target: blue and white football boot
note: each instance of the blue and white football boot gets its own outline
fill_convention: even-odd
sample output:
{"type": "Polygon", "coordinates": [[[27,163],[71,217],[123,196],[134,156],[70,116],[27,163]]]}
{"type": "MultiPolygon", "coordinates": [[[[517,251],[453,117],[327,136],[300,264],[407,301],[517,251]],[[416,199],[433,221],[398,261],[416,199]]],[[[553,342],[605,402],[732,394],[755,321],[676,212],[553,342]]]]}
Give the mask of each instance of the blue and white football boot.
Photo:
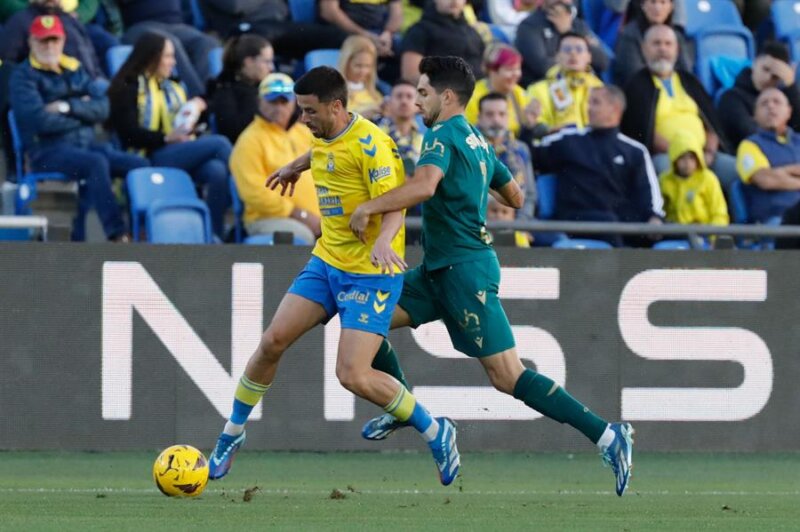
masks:
{"type": "Polygon", "coordinates": [[[213,480],[221,479],[228,473],[232,465],[236,453],[245,441],[247,433],[243,432],[238,436],[233,436],[223,433],[219,437],[215,447],[209,459],[209,478],[213,480]]]}
{"type": "Polygon", "coordinates": [[[362,428],[362,437],[368,440],[375,441],[384,440],[397,429],[408,426],[408,423],[400,421],[391,414],[385,413],[367,421],[362,428]]]}
{"type": "Polygon", "coordinates": [[[632,459],[632,447],[634,442],[632,437],[634,430],[632,426],[628,423],[611,423],[610,428],[615,434],[614,441],[601,452],[601,456],[605,464],[611,467],[616,479],[616,484],[615,488],[618,496],[622,496],[627,488],[633,466],[632,459]]]}
{"type": "Polygon", "coordinates": [[[446,486],[451,484],[457,476],[460,468],[460,456],[456,444],[456,428],[455,424],[451,419],[444,417],[440,417],[435,419],[439,424],[439,430],[435,439],[428,444],[431,449],[433,456],[437,466],[441,483],[446,486]]]}

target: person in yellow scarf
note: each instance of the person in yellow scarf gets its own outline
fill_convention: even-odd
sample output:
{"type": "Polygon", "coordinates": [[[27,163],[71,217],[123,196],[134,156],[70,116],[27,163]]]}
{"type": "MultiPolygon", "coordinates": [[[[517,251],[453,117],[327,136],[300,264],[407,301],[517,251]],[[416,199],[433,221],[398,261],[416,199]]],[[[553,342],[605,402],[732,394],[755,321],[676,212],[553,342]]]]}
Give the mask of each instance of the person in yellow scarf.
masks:
{"type": "Polygon", "coordinates": [[[110,104],[109,126],[117,135],[124,148],[146,154],[154,166],[179,168],[189,173],[194,181],[204,189],[204,198],[209,207],[214,232],[218,238],[224,239],[224,217],[230,203],[228,162],[232,148],[228,139],[220,135],[199,135],[204,129],[199,117],[207,108],[206,102],[198,97],[187,100],[185,88],[171,76],[175,65],[175,48],[169,39],[158,33],[145,33],[137,41],[131,54],[112,80],[108,93],[110,104]]]}
{"type": "Polygon", "coordinates": [[[588,105],[589,95],[592,88],[603,86],[603,82],[591,71],[592,58],[589,43],[585,36],[570,31],[561,36],[556,60],[557,64],[547,71],[546,78],[529,86],[527,92],[528,99],[536,100],[541,107],[541,111],[538,117],[538,123],[546,125],[551,131],[567,126],[586,127],[588,123],[588,105]]]}

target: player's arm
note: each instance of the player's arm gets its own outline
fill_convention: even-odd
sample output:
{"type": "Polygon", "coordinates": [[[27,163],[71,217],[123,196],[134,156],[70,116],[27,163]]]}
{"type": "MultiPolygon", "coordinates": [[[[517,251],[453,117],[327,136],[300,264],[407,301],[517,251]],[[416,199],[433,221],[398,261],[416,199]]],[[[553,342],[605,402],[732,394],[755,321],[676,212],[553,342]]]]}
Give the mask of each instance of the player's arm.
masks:
{"type": "Polygon", "coordinates": [[[264,185],[274,191],[280,184],[281,188],[280,195],[284,196],[288,187],[289,195],[292,196],[294,192],[296,182],[304,171],[310,169],[311,165],[311,150],[286,165],[278,169],[268,176],[264,185]]]}
{"type": "Polygon", "coordinates": [[[380,231],[371,252],[370,258],[373,265],[381,268],[381,273],[388,273],[393,276],[395,272],[394,267],[395,265],[400,272],[407,270],[407,263],[392,249],[392,242],[398,232],[402,228],[404,221],[404,215],[403,211],[392,211],[383,215],[380,231]]]}
{"type": "Polygon", "coordinates": [[[492,188],[488,189],[490,193],[500,204],[517,209],[523,208],[525,198],[524,193],[517,182],[513,179],[496,190],[492,188]]]}
{"type": "Polygon", "coordinates": [[[444,176],[442,170],[436,166],[430,165],[424,165],[416,168],[413,178],[407,181],[401,186],[393,189],[359,206],[356,211],[362,216],[368,217],[374,214],[381,214],[393,211],[400,211],[414,206],[431,198],[434,194],[439,183],[444,176]]]}

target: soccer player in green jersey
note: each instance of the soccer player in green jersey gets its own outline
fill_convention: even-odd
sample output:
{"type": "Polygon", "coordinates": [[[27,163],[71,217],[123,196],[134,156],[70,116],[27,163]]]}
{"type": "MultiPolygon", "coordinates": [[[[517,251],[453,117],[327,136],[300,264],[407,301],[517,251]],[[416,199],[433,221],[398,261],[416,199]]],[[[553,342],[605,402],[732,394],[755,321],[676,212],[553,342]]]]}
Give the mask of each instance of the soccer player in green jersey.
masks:
{"type": "MultiPolygon", "coordinates": [[[[393,314],[391,328],[419,325],[441,319],[446,326],[455,348],[481,362],[495,388],[522,401],[528,406],[561,423],[567,423],[581,432],[599,447],[604,461],[611,466],[616,478],[616,493],[621,496],[627,487],[632,465],[632,427],[627,423],[608,423],[593,413],[552,380],[523,366],[516,351],[512,331],[499,299],[500,266],[485,225],[488,197],[490,193],[501,203],[516,208],[523,205],[523,194],[507,169],[498,159],[479,131],[467,122],[463,111],[474,89],[475,80],[470,68],[462,59],[454,57],[426,57],[420,63],[417,104],[428,127],[414,177],[401,186],[361,204],[351,215],[350,228],[363,240],[369,217],[407,208],[424,201],[422,239],[424,257],[421,265],[405,273],[402,294],[393,314]]],[[[382,439],[404,424],[389,413],[368,421],[362,435],[368,439],[382,439]]],[[[373,363],[403,382],[403,375],[390,344],[384,340],[373,363]]]]}

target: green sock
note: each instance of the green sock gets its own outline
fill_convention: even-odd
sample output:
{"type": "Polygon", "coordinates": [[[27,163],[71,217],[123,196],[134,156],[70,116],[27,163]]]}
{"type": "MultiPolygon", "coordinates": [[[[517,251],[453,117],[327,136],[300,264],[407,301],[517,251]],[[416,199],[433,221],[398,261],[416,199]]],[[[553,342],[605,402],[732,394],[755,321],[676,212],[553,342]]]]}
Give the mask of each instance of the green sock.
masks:
{"type": "Polygon", "coordinates": [[[398,358],[396,353],[388,340],[384,338],[374,359],[371,367],[376,370],[381,371],[390,375],[399,381],[406,389],[411,389],[406,380],[398,358]]]}
{"type": "Polygon", "coordinates": [[[569,394],[560,386],[550,379],[529,369],[525,369],[515,385],[513,396],[544,415],[561,423],[566,423],[580,431],[595,444],[606,429],[607,422],[596,415],[569,394]]]}

